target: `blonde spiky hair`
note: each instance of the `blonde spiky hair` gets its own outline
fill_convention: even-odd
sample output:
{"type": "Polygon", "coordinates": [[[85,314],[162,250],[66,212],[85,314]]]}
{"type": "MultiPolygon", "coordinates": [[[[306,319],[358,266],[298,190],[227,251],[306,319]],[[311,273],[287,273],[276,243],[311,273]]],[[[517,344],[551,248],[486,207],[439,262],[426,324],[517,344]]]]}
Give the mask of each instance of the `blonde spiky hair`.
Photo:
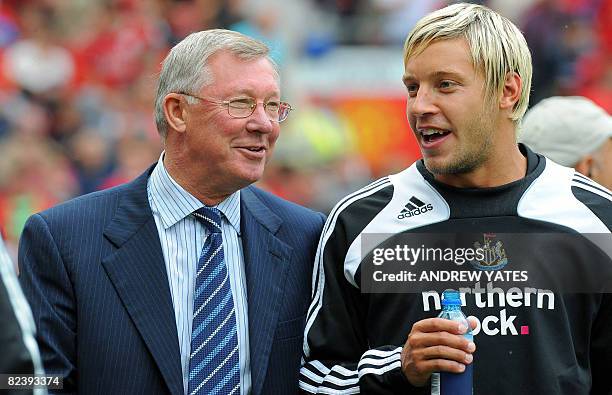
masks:
{"type": "Polygon", "coordinates": [[[474,4],[461,3],[451,5],[431,13],[422,18],[415,26],[406,39],[404,47],[404,66],[408,59],[419,54],[434,41],[465,37],[469,45],[474,66],[482,70],[485,78],[485,88],[489,98],[493,100],[499,97],[503,89],[506,77],[509,73],[514,72],[520,76],[522,83],[521,94],[512,111],[511,119],[518,124],[527,110],[531,86],[532,72],[531,55],[524,37],[517,27],[511,21],[486,7],[474,4]]]}

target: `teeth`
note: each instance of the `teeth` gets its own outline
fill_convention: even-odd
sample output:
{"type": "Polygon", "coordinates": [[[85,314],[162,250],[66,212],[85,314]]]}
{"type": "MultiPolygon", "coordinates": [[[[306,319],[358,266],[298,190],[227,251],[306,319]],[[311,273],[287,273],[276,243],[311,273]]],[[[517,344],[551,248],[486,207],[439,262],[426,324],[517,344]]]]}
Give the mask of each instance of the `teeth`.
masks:
{"type": "Polygon", "coordinates": [[[441,135],[446,133],[446,131],[435,129],[420,129],[419,131],[422,135],[426,136],[430,136],[435,134],[439,134],[441,135]]]}

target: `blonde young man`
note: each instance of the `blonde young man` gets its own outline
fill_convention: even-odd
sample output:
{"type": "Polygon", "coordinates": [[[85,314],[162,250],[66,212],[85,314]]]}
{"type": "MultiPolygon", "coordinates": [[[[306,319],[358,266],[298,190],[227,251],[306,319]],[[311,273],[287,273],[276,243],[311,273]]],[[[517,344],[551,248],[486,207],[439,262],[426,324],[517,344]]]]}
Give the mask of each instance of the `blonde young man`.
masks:
{"type": "MultiPolygon", "coordinates": [[[[331,212],[320,240],[313,278],[313,298],[307,317],[300,387],[304,393],[426,394],[432,392],[432,375],[437,372],[462,373],[473,364],[474,394],[610,394],[612,385],[607,372],[612,363],[612,301],[609,294],[569,294],[541,291],[540,302],[530,299],[528,290],[490,289],[485,280],[473,285],[473,293],[465,293],[464,311],[476,336],[473,343],[460,336],[468,329],[456,322],[434,318],[440,308],[436,293],[417,291],[419,284],[409,283],[398,293],[367,293],[373,286],[366,270],[372,247],[366,245],[367,236],[374,234],[392,239],[398,235],[432,233],[497,232],[573,234],[596,233],[609,236],[612,225],[612,197],[593,182],[516,143],[516,131],[528,104],[531,76],[531,57],[523,36],[512,23],[484,6],[457,3],[423,17],[409,35],[405,44],[403,81],[407,90],[407,116],[424,158],[400,173],[383,178],[342,200],[331,212]]],[[[591,256],[580,256],[573,246],[555,244],[553,248],[518,248],[530,254],[526,268],[552,273],[561,260],[580,272],[591,256]]],[[[509,268],[520,263],[512,260],[516,249],[508,249],[509,268]]],[[[609,275],[611,266],[599,266],[602,276],[609,275]]],[[[402,264],[398,259],[389,265],[402,264]]]]}

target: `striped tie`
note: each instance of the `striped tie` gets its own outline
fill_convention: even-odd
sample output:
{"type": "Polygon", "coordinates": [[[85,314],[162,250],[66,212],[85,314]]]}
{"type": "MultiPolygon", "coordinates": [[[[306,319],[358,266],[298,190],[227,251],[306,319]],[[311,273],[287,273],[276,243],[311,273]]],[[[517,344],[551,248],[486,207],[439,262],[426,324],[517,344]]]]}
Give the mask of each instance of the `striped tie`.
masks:
{"type": "Polygon", "coordinates": [[[190,360],[188,393],[192,395],[197,394],[238,394],[240,389],[237,327],[234,304],[227,268],[224,259],[222,240],[220,211],[215,208],[203,207],[192,213],[207,229],[210,233],[205,242],[198,263],[195,286],[190,360]]]}

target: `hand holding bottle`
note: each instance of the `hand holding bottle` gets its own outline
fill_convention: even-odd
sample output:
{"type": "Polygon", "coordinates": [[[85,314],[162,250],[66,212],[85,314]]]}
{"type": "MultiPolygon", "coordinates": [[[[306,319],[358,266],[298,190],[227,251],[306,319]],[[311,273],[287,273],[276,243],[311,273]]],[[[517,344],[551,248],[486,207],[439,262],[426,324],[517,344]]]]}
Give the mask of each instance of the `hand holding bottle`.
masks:
{"type": "MultiPolygon", "coordinates": [[[[428,381],[432,373],[444,371],[444,372],[461,373],[465,370],[465,366],[473,361],[473,353],[476,348],[474,343],[459,335],[464,335],[468,328],[462,323],[441,318],[429,318],[416,322],[413,326],[401,353],[402,369],[409,382],[415,386],[424,386],[428,381]]],[[[470,329],[474,329],[477,324],[476,319],[469,319],[470,329]]]]}

